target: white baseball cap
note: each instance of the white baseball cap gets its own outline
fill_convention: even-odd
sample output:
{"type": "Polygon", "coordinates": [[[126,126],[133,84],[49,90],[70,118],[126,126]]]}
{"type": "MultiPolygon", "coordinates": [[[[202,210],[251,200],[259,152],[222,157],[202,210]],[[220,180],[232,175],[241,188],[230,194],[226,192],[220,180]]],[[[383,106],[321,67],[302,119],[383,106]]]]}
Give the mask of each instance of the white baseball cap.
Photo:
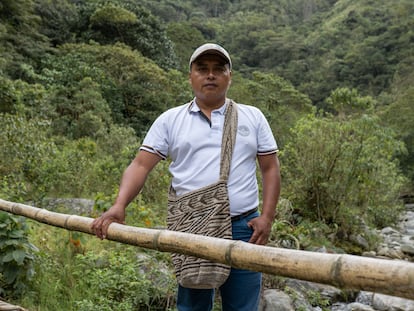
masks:
{"type": "Polygon", "coordinates": [[[231,59],[228,52],[221,46],[217,44],[213,43],[206,43],[197,48],[193,53],[190,58],[189,64],[190,70],[192,64],[196,59],[202,55],[207,54],[216,54],[221,56],[226,60],[229,65],[230,71],[232,68],[232,64],[231,59]]]}

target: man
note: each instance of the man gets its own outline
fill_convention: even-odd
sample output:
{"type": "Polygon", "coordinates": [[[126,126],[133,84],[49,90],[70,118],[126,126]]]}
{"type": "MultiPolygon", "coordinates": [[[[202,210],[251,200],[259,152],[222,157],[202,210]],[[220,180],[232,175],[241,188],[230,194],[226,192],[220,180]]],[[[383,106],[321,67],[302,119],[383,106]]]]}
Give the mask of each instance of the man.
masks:
{"type": "MultiPolygon", "coordinates": [[[[141,190],[148,175],[159,161],[168,157],[171,159],[170,171],[172,175],[172,186],[178,196],[214,183],[219,179],[221,144],[225,110],[229,100],[226,95],[231,83],[232,71],[232,63],[228,52],[218,44],[207,43],[196,49],[190,59],[190,69],[189,78],[195,97],[190,103],[170,109],[159,116],[150,129],[136,157],[124,172],[117,198],[113,206],[93,222],[92,227],[99,238],[105,239],[110,222],[124,223],[125,217],[125,210],[127,206],[141,190]]],[[[228,188],[233,239],[263,245],[267,244],[280,192],[280,175],[277,154],[277,145],[268,123],[260,110],[254,107],[237,103],[238,119],[238,128],[228,182],[228,188]],[[263,195],[260,215],[257,208],[259,204],[258,187],[256,176],[256,158],[261,172],[263,195]]],[[[261,286],[261,273],[232,268],[229,278],[220,288],[223,311],[253,311],[258,309],[261,286]]],[[[208,311],[212,309],[214,298],[214,289],[193,289],[178,286],[177,307],[179,311],[208,311]]]]}

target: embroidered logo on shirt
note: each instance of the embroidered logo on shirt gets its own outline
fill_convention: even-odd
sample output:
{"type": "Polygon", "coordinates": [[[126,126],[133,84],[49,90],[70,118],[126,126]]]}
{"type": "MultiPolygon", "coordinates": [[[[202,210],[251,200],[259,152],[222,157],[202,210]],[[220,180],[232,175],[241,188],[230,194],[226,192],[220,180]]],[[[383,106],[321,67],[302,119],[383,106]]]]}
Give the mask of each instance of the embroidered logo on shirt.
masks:
{"type": "Polygon", "coordinates": [[[250,133],[250,131],[248,127],[244,125],[242,125],[238,127],[238,133],[242,136],[248,136],[250,133]]]}

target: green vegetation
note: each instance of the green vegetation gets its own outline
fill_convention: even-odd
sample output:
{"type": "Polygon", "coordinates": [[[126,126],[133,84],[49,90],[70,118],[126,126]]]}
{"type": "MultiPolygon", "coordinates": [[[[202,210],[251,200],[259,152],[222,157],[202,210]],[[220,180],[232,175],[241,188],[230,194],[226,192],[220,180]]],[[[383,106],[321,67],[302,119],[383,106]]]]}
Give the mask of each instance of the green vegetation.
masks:
{"type": "Polygon", "coordinates": [[[33,310],[133,310],[167,310],[174,305],[175,280],[171,271],[168,267],[167,255],[161,254],[147,253],[143,250],[111,242],[101,242],[97,239],[77,233],[63,232],[59,229],[32,224],[31,236],[39,245],[39,250],[36,254],[35,265],[36,275],[29,284],[30,289],[21,299],[21,303],[33,310]],[[166,262],[163,267],[162,262],[166,262]]]}
{"type": "Polygon", "coordinates": [[[26,222],[21,217],[9,216],[4,212],[0,212],[0,273],[2,277],[0,281],[0,295],[18,296],[23,294],[27,288],[26,283],[34,274],[33,260],[34,262],[34,252],[37,250],[35,246],[28,241],[27,235],[28,235],[26,222]]]}
{"type": "MultiPolygon", "coordinates": [[[[376,228],[394,224],[402,207],[400,198],[414,196],[413,72],[414,66],[414,3],[410,0],[391,1],[353,0],[204,1],[62,0],[0,0],[0,198],[18,202],[31,202],[41,207],[46,197],[81,197],[95,200],[94,216],[111,206],[123,170],[133,157],[151,123],[162,111],[190,100],[193,96],[187,80],[188,60],[194,48],[207,41],[222,43],[229,51],[234,63],[233,81],[229,96],[239,102],[259,107],[266,115],[279,143],[283,178],[282,198],[270,244],[310,250],[320,246],[358,254],[364,249],[353,244],[350,236],[361,235],[375,248],[376,238],[363,227],[376,228]]],[[[169,255],[137,249],[35,224],[5,213],[0,213],[0,297],[14,299],[31,310],[111,310],[116,303],[118,310],[174,310],[174,278],[159,267],[169,266],[169,255]]],[[[165,225],[166,193],[169,184],[168,161],[163,161],[150,176],[143,192],[128,208],[127,224],[152,227],[165,225]]]]}

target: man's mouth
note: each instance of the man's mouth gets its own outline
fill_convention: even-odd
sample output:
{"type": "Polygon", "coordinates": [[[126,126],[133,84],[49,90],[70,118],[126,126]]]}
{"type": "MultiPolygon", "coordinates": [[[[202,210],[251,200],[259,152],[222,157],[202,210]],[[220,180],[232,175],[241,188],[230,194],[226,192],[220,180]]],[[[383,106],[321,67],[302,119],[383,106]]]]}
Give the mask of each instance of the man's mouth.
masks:
{"type": "Polygon", "coordinates": [[[208,88],[211,87],[217,87],[217,85],[213,83],[207,83],[209,84],[206,84],[203,86],[208,88]]]}

